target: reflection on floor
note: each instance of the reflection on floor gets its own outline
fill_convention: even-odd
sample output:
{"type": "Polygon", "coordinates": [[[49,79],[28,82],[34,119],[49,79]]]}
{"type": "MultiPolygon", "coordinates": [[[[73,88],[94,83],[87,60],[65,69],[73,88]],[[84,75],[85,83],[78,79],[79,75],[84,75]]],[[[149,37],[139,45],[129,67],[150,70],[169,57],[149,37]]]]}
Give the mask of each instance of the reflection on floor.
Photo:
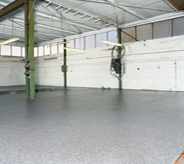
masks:
{"type": "MultiPolygon", "coordinates": [[[[15,94],[26,93],[26,86],[3,86],[5,87],[0,87],[0,95],[15,94]]],[[[54,91],[63,90],[64,88],[60,86],[44,86],[36,85],[35,87],[35,91],[37,92],[41,92],[54,91]]]]}
{"type": "Polygon", "coordinates": [[[25,94],[9,95],[0,95],[0,163],[5,164],[173,164],[183,151],[184,147],[183,137],[184,135],[184,92],[178,92],[139,91],[127,90],[108,90],[80,88],[70,88],[72,89],[49,92],[37,92],[35,100],[25,100],[25,94]]]}

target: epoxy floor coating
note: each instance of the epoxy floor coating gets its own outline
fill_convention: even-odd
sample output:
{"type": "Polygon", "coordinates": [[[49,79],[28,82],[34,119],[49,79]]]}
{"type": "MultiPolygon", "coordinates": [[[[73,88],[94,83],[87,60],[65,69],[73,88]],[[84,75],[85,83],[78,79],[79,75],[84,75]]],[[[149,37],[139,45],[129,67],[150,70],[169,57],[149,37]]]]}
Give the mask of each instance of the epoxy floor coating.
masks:
{"type": "Polygon", "coordinates": [[[139,91],[127,90],[120,91],[116,90],[107,90],[79,88],[80,89],[71,89],[60,91],[37,93],[37,99],[32,101],[25,99],[25,94],[9,95],[0,95],[0,163],[3,164],[173,164],[183,151],[184,147],[184,92],[178,92],[139,91]]]}
{"type": "MultiPolygon", "coordinates": [[[[20,85],[22,86],[0,86],[0,92],[7,91],[25,91],[26,90],[26,86],[24,85],[20,85]]],[[[49,89],[47,88],[54,89],[64,89],[64,87],[58,86],[52,86],[44,85],[46,86],[42,85],[37,85],[36,84],[35,89],[49,89]]]]}

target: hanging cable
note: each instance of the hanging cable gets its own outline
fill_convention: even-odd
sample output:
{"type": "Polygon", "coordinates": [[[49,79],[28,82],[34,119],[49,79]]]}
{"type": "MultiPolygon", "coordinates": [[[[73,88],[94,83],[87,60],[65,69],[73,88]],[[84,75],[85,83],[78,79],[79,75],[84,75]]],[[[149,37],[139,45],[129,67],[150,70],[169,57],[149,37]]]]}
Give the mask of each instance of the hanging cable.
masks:
{"type": "MultiPolygon", "coordinates": [[[[12,38],[14,37],[13,30],[14,27],[13,26],[14,25],[12,20],[12,38]]],[[[12,15],[12,19],[13,21],[13,17],[12,15]]]]}
{"type": "Polygon", "coordinates": [[[33,5],[29,13],[28,18],[30,19],[31,12],[32,12],[35,6],[36,0],[34,0],[33,5]]]}
{"type": "Polygon", "coordinates": [[[116,74],[121,74],[121,59],[125,56],[126,50],[124,46],[122,45],[121,47],[117,46],[115,46],[112,48],[111,55],[111,59],[110,70],[110,74],[114,77],[119,79],[119,76],[116,74]],[[114,53],[114,51],[117,47],[119,52],[120,50],[121,52],[121,56],[119,57],[120,56],[115,56],[114,53]]]}

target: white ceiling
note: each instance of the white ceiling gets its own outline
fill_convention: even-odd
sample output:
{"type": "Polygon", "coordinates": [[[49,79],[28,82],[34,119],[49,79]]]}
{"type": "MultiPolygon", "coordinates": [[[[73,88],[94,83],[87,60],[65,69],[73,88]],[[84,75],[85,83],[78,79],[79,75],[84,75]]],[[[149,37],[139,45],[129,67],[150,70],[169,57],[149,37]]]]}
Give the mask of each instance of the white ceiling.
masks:
{"type": "MultiPolygon", "coordinates": [[[[125,24],[134,22],[139,21],[144,21],[150,18],[171,13],[179,13],[165,0],[151,0],[147,1],[143,0],[83,0],[43,0],[42,2],[35,6],[35,43],[38,43],[54,39],[67,37],[73,35],[78,35],[86,32],[100,30],[105,28],[121,26],[121,27],[125,24]]],[[[16,15],[12,18],[8,18],[0,23],[0,39],[6,39],[12,37],[12,25],[14,30],[13,29],[14,36],[19,37],[24,42],[24,8],[22,8],[20,13],[16,15]]],[[[0,5],[0,9],[14,1],[12,0],[1,0],[0,5]]]]}

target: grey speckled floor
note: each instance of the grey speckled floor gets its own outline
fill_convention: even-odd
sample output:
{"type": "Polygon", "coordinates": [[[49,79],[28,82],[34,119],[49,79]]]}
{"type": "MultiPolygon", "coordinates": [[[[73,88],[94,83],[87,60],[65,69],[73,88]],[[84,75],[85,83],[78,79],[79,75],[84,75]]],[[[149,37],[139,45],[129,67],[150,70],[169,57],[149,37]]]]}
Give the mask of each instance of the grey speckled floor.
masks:
{"type": "MultiPolygon", "coordinates": [[[[26,86],[2,86],[4,87],[0,86],[0,92],[3,91],[13,91],[22,90],[26,90],[26,86]]],[[[39,89],[52,88],[50,89],[54,88],[52,89],[57,88],[63,89],[62,88],[64,87],[58,86],[43,86],[37,85],[36,84],[35,89],[39,89]]]]}
{"type": "Polygon", "coordinates": [[[25,94],[11,95],[0,95],[0,164],[172,164],[177,159],[184,149],[184,93],[180,92],[162,92],[125,90],[121,92],[117,90],[83,89],[70,89],[68,90],[38,93],[35,101],[25,100],[25,94]]]}

